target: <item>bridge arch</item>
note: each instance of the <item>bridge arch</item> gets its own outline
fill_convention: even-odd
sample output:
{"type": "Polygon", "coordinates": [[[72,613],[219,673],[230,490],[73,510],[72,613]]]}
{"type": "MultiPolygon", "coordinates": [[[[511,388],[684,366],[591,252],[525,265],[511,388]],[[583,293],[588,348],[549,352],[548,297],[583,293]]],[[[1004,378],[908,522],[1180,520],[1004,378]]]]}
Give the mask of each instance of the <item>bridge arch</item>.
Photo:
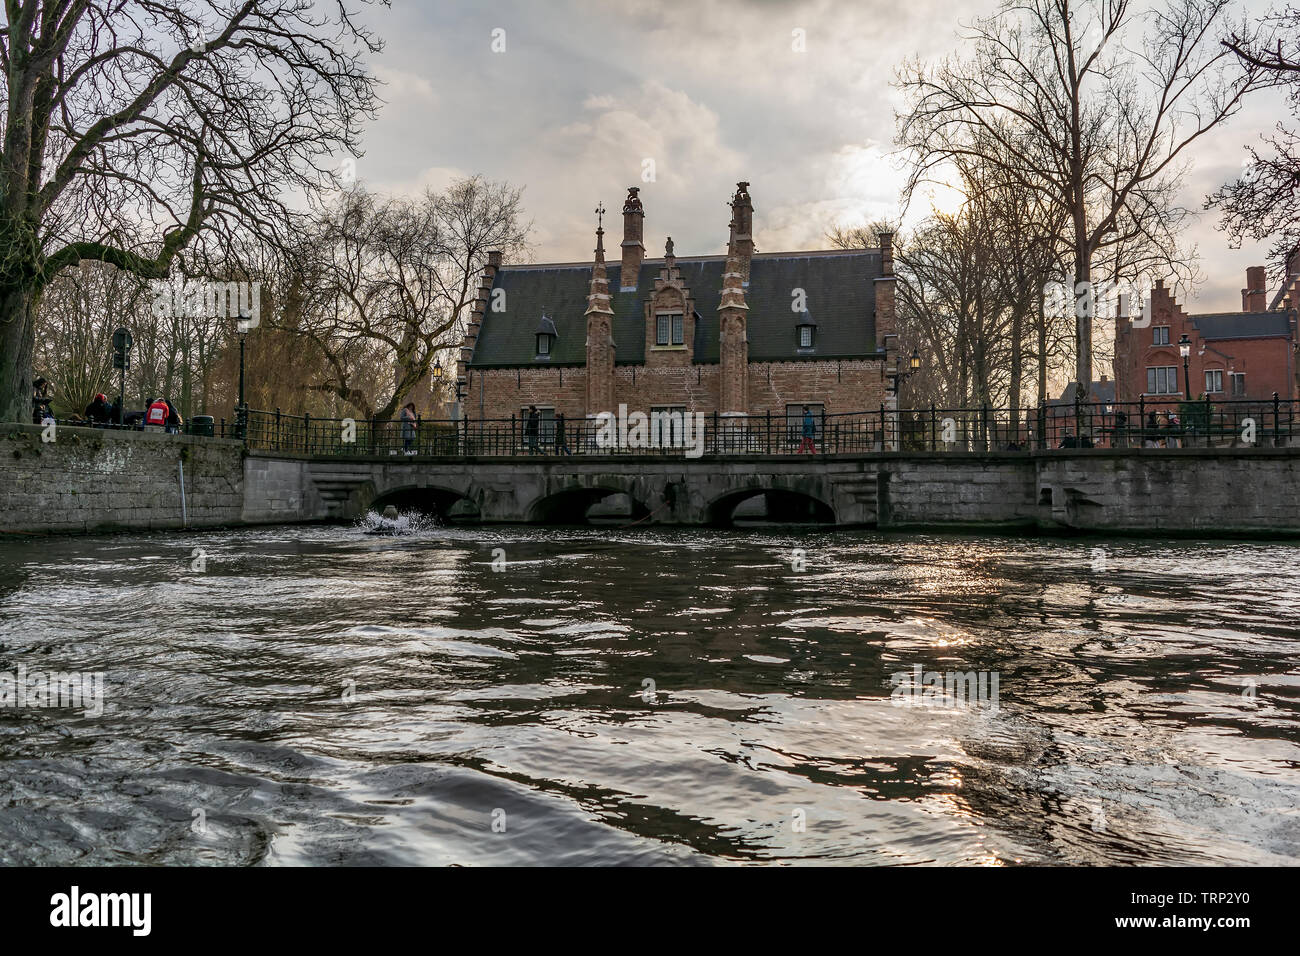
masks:
{"type": "Polygon", "coordinates": [[[614,481],[599,481],[594,483],[577,483],[550,490],[533,501],[527,508],[526,519],[529,523],[546,524],[584,524],[590,522],[589,513],[593,507],[615,496],[626,496],[629,503],[628,512],[624,516],[612,511],[609,517],[616,520],[621,516],[633,521],[641,520],[653,512],[642,499],[642,495],[629,483],[614,481]]]}
{"type": "Polygon", "coordinates": [[[749,487],[730,491],[715,498],[706,506],[706,520],[712,526],[730,526],[737,522],[736,511],[741,504],[762,505],[750,511],[754,520],[775,523],[808,524],[834,524],[838,521],[835,508],[821,496],[808,491],[777,487],[749,487]]]}
{"type": "Polygon", "coordinates": [[[361,502],[362,511],[371,510],[381,511],[390,504],[403,511],[410,509],[433,515],[444,521],[474,521],[479,519],[480,513],[478,502],[466,493],[449,487],[434,485],[402,485],[375,492],[371,500],[361,502]]]}

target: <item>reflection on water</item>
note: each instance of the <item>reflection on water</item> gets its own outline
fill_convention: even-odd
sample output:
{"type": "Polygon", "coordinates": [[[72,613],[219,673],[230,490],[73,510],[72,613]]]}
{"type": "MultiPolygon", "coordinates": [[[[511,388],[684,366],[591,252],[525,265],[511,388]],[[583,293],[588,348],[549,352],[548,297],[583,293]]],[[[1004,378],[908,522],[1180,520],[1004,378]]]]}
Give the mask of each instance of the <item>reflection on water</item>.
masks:
{"type": "Polygon", "coordinates": [[[0,670],[104,671],[108,704],[98,720],[68,709],[0,709],[0,863],[392,863],[413,864],[813,862],[854,863],[1292,863],[1299,855],[1300,547],[1284,544],[1069,540],[650,529],[431,528],[392,538],[357,527],[328,527],[0,542],[0,670]],[[998,674],[999,708],[906,707],[891,701],[891,674],[923,669],[998,674]]]}

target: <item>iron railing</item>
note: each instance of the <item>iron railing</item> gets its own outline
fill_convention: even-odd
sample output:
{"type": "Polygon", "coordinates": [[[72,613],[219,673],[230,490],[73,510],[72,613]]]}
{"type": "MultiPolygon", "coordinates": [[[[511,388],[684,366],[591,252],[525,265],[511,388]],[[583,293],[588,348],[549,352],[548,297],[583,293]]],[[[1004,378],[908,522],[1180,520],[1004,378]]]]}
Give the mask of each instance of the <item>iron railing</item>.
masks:
{"type": "Polygon", "coordinates": [[[554,420],[541,421],[533,431],[522,418],[442,420],[333,419],[249,409],[245,421],[220,419],[208,426],[185,423],[184,432],[242,439],[251,449],[323,456],[489,456],[644,455],[709,456],[835,454],[882,452],[1003,452],[1079,448],[1187,448],[1300,445],[1300,402],[1274,397],[1270,400],[1172,402],[1146,398],[1126,403],[1056,403],[1020,409],[934,407],[815,415],[810,430],[801,419],[778,414],[746,415],[695,414],[664,418],[630,416],[611,425],[594,418],[565,422],[562,432],[554,420]]]}

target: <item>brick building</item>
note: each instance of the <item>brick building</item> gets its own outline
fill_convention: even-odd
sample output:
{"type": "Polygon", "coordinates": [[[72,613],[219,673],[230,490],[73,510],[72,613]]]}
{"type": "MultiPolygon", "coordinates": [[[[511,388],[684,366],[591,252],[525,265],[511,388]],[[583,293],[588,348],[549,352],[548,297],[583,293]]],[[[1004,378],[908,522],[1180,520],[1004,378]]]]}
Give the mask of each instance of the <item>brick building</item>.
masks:
{"type": "Polygon", "coordinates": [[[798,416],[806,403],[819,415],[894,407],[888,376],[896,357],[892,236],[882,233],[879,249],[756,254],[752,236],[753,207],[747,183],[741,182],[732,199],[728,254],[677,258],[669,236],[663,259],[645,258],[643,205],[637,187],[630,188],[624,206],[620,261],[606,264],[603,228],[598,225],[594,262],[503,266],[499,252],[490,254],[461,350],[457,372],[464,415],[472,421],[518,417],[531,404],[540,408],[544,431],[557,411],[575,423],[626,404],[628,411],[682,410],[725,418],[743,415],[798,416]]]}
{"type": "Polygon", "coordinates": [[[1117,318],[1114,370],[1117,402],[1185,401],[1184,369],[1179,344],[1184,334],[1191,341],[1187,372],[1192,400],[1207,397],[1212,401],[1270,400],[1275,391],[1282,399],[1299,397],[1296,305],[1300,303],[1300,251],[1292,255],[1282,284],[1269,301],[1264,267],[1247,269],[1247,287],[1242,290],[1242,312],[1188,315],[1161,282],[1152,292],[1150,325],[1135,328],[1128,318],[1117,318]]]}

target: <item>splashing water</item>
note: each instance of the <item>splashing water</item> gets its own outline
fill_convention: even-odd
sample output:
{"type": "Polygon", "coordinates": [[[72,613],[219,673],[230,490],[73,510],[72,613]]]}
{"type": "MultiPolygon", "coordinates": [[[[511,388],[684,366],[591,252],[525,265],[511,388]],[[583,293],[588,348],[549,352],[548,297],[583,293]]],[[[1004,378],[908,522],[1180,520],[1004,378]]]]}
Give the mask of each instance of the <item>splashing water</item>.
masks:
{"type": "Polygon", "coordinates": [[[381,513],[371,510],[357,520],[355,527],[366,534],[403,536],[420,533],[439,527],[440,523],[435,516],[412,509],[400,512],[396,518],[386,517],[381,513]]]}

